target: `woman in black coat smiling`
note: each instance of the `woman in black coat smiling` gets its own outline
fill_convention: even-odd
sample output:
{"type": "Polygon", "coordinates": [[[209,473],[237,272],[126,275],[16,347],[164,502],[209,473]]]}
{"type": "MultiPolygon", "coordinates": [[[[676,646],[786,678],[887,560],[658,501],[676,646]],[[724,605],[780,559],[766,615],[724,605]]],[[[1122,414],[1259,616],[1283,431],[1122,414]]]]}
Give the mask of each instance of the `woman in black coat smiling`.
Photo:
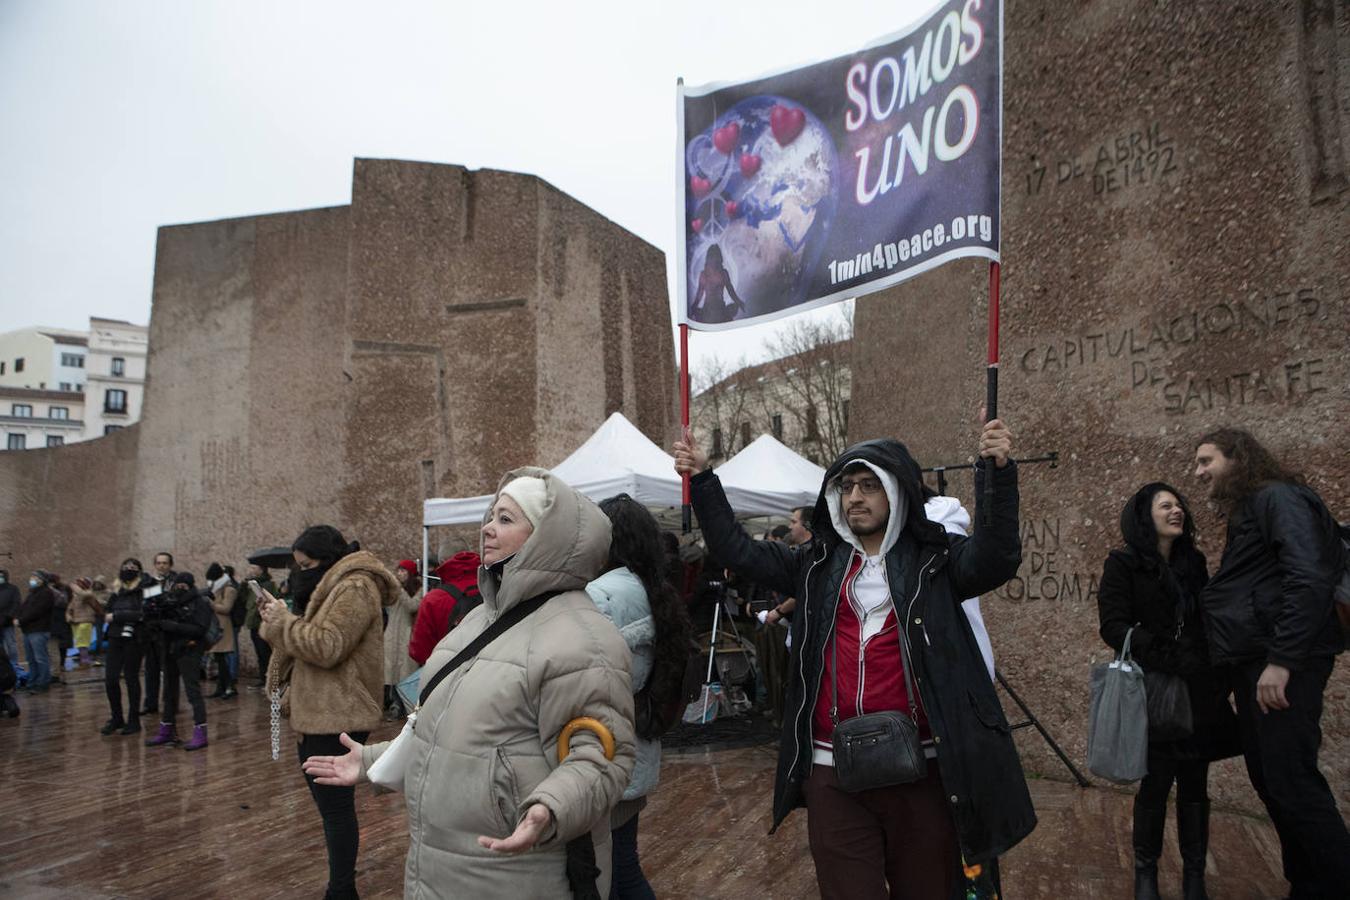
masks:
{"type": "Polygon", "coordinates": [[[1238,754],[1237,721],[1222,683],[1210,665],[1204,627],[1197,598],[1208,579],[1205,556],[1195,547],[1193,520],[1183,496],[1167,484],[1156,482],[1144,486],[1126,503],[1119,520],[1126,547],[1111,551],[1106,560],[1098,598],[1101,637],[1118,652],[1132,628],[1131,652],[1144,671],[1179,675],[1185,680],[1190,696],[1194,726],[1191,738],[1172,741],[1149,740],[1148,773],[1142,781],[1134,805],[1135,897],[1139,900],[1158,900],[1157,863],[1161,853],[1168,795],[1175,780],[1178,788],[1177,815],[1185,900],[1205,899],[1204,868],[1207,848],[1209,807],[1207,784],[1209,762],[1238,754]]]}

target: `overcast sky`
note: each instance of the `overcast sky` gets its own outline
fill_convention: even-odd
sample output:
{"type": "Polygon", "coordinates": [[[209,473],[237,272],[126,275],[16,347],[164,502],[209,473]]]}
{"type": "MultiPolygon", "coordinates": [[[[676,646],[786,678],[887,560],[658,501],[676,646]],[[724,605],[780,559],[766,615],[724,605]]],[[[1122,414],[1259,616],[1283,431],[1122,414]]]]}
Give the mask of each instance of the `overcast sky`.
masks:
{"type": "MultiPolygon", "coordinates": [[[[148,322],[157,226],[348,203],[353,157],[398,158],[535,173],[673,256],[675,233],[674,84],[735,80],[848,52],[912,23],[937,0],[768,0],[694,4],[647,0],[478,0],[474,2],[286,2],[282,0],[0,0],[0,331],[34,324],[85,329],[89,315],[148,322]]],[[[767,326],[691,338],[695,364],[709,352],[730,359],[759,356],[767,326]]]]}

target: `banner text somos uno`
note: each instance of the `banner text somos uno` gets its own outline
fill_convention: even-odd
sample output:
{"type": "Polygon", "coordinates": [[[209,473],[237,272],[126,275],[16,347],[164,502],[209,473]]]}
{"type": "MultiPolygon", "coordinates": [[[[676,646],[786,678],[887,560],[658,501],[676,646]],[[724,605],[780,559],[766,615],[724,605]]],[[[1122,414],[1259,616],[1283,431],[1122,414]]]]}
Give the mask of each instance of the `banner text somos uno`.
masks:
{"type": "Polygon", "coordinates": [[[857,53],[743,83],[680,90],[681,321],[699,330],[721,330],[766,321],[888,287],[950,260],[970,256],[999,259],[1002,0],[948,0],[905,34],[893,36],[857,53]]]}

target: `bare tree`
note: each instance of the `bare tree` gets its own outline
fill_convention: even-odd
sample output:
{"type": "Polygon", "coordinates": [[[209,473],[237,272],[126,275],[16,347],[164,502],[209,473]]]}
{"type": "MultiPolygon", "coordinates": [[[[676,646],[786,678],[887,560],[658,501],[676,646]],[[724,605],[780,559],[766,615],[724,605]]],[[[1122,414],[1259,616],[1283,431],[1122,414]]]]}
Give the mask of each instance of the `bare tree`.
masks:
{"type": "Polygon", "coordinates": [[[773,360],[766,364],[768,377],[778,388],[773,398],[765,391],[761,396],[770,403],[776,398],[784,411],[794,419],[801,446],[793,448],[819,462],[826,462],[838,456],[847,446],[849,402],[851,391],[850,349],[852,333],[852,302],[833,311],[828,317],[795,319],[765,342],[773,360]]]}
{"type": "Polygon", "coordinates": [[[756,433],[753,422],[762,405],[757,399],[761,389],[743,358],[734,366],[713,355],[691,375],[691,389],[698,414],[692,417],[692,424],[702,444],[714,461],[732,456],[748,442],[742,439],[748,425],[751,441],[756,433]]]}
{"type": "Polygon", "coordinates": [[[692,420],[700,439],[714,460],[729,457],[762,433],[771,433],[805,457],[826,464],[847,447],[847,422],[851,380],[849,350],[852,331],[852,302],[831,310],[829,314],[795,318],[765,341],[772,360],[751,366],[743,358],[735,367],[714,356],[692,374],[695,414],[692,420]]]}

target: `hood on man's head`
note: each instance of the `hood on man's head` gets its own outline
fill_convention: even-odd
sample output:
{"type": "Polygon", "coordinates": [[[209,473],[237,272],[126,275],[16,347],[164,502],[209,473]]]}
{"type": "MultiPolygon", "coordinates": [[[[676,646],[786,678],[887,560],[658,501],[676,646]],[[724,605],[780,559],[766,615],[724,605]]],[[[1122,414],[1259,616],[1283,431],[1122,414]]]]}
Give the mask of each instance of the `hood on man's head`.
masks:
{"type": "MultiPolygon", "coordinates": [[[[896,533],[895,538],[902,532],[908,532],[920,543],[946,546],[946,538],[942,528],[929,521],[925,514],[920,467],[903,444],[896,439],[882,438],[860,442],[851,446],[838,456],[826,471],[811,519],[811,531],[831,544],[835,540],[846,540],[836,531],[829,501],[829,485],[851,462],[863,462],[876,471],[888,473],[894,477],[897,496],[904,496],[904,521],[896,533]]],[[[892,512],[898,507],[897,502],[892,502],[892,512]]]]}
{"type": "Polygon", "coordinates": [[[182,584],[186,586],[190,589],[195,587],[195,578],[191,572],[182,572],[176,573],[170,584],[171,590],[174,585],[182,584]]]}

